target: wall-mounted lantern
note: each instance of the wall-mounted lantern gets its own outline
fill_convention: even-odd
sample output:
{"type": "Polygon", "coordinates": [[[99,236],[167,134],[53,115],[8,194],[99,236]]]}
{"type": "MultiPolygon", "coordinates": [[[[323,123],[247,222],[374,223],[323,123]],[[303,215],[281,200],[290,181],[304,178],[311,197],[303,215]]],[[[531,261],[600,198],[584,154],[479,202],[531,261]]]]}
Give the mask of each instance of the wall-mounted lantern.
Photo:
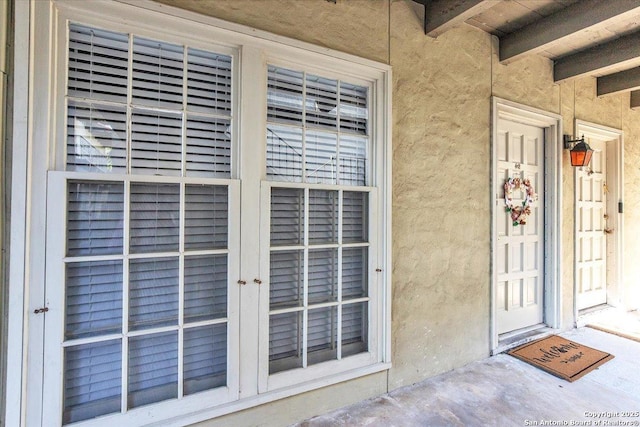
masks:
{"type": "Polygon", "coordinates": [[[569,135],[564,135],[563,139],[564,141],[564,149],[570,149],[571,165],[575,167],[586,166],[588,165],[592,157],[593,151],[590,147],[585,141],[583,136],[579,139],[570,139],[573,137],[569,135]]]}

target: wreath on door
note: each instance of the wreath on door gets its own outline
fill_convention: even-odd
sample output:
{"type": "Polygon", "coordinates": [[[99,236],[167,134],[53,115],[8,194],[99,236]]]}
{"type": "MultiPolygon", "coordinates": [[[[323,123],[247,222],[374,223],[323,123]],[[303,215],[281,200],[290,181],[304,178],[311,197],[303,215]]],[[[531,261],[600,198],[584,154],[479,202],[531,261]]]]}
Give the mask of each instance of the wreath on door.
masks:
{"type": "Polygon", "coordinates": [[[506,211],[510,213],[513,226],[524,225],[526,224],[527,218],[531,213],[531,203],[537,200],[537,196],[529,179],[513,178],[509,177],[504,184],[504,195],[506,207],[506,211]],[[513,203],[513,192],[518,189],[525,191],[525,196],[521,205],[513,203]]]}

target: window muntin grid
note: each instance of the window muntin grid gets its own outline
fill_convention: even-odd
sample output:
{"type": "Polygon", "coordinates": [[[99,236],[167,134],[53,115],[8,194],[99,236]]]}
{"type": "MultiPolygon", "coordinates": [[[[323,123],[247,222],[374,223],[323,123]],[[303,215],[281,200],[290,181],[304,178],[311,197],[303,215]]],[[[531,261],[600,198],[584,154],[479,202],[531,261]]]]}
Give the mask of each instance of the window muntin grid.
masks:
{"type": "Polygon", "coordinates": [[[239,196],[231,187],[232,166],[231,149],[232,107],[231,56],[70,23],[68,57],[66,170],[70,172],[65,189],[67,205],[65,276],[65,332],[63,370],[64,376],[63,422],[67,424],[168,399],[173,399],[227,385],[229,234],[230,200],[239,196]]]}
{"type": "Polygon", "coordinates": [[[329,360],[339,360],[345,357],[368,351],[369,305],[368,276],[370,243],[368,237],[370,192],[339,189],[334,190],[305,187],[278,187],[275,183],[270,189],[270,232],[269,365],[269,374],[309,366],[329,360]],[[291,227],[283,228],[282,223],[289,223],[291,227]]]}
{"type": "Polygon", "coordinates": [[[268,74],[266,150],[267,162],[267,178],[272,181],[298,182],[360,186],[370,185],[369,87],[324,77],[301,71],[268,65],[268,74]]]}

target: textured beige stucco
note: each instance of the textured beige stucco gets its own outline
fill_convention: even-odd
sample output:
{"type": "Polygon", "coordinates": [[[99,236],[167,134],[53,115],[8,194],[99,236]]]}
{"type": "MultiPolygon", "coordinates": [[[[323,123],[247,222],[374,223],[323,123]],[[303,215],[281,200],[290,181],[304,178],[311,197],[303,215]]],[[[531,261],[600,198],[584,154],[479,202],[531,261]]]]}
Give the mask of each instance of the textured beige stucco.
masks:
{"type": "Polygon", "coordinates": [[[498,54],[498,39],[493,36],[492,65],[493,69],[492,88],[492,94],[498,97],[521,103],[528,106],[537,108],[554,113],[560,113],[560,90],[559,85],[553,83],[553,64],[549,59],[539,56],[528,56],[507,65],[500,64],[498,54]]]}
{"type": "Polygon", "coordinates": [[[394,1],[392,5],[391,62],[394,80],[393,129],[393,360],[394,366],[390,373],[390,390],[489,355],[490,243],[489,192],[487,188],[490,166],[490,63],[487,59],[491,51],[490,37],[481,31],[465,26],[453,30],[435,39],[424,37],[420,23],[407,1],[394,1]]]}
{"type": "Polygon", "coordinates": [[[159,0],[155,0],[159,2],[271,32],[321,46],[338,50],[381,62],[388,63],[389,23],[389,0],[340,0],[335,5],[324,0],[159,0]]]}
{"type": "MultiPolygon", "coordinates": [[[[562,266],[561,319],[561,326],[566,329],[575,325],[574,302],[575,289],[574,282],[574,253],[573,240],[575,223],[574,218],[575,203],[574,198],[574,172],[570,164],[570,156],[568,150],[562,150],[562,162],[563,166],[562,181],[562,252],[561,256],[562,266]]],[[[560,113],[563,119],[563,134],[574,135],[575,95],[575,81],[571,81],[560,84],[560,113]]]]}
{"type": "Polygon", "coordinates": [[[622,129],[622,109],[629,110],[629,103],[623,104],[623,97],[620,95],[613,95],[597,98],[596,78],[586,77],[575,81],[575,117],[578,119],[619,129],[622,129]]]}
{"type": "MultiPolygon", "coordinates": [[[[473,27],[462,25],[435,39],[424,36],[416,4],[409,0],[338,0],[336,5],[324,0],[157,0],[161,2],[393,65],[393,233],[392,370],[300,395],[216,419],[200,425],[282,425],[441,373],[490,354],[491,239],[490,189],[491,167],[491,95],[562,115],[566,133],[572,134],[574,118],[622,129],[625,133],[625,280],[640,286],[640,264],[634,258],[640,251],[640,167],[640,113],[628,109],[628,96],[595,97],[595,79],[588,78],[559,84],[553,83],[552,62],[544,57],[530,56],[503,66],[497,58],[497,39],[473,27]]],[[[567,151],[563,150],[562,195],[562,327],[573,327],[573,175],[567,151]]]]}

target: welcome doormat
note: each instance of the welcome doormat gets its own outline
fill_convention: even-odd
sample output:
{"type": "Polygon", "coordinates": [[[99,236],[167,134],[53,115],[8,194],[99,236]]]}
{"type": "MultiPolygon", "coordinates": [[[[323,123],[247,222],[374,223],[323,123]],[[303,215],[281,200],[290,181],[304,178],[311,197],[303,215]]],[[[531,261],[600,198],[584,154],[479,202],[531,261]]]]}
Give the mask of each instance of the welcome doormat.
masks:
{"type": "Polygon", "coordinates": [[[614,358],[613,355],[592,348],[566,339],[556,335],[552,335],[546,338],[540,339],[518,347],[507,353],[511,355],[563,379],[572,382],[580,378],[601,365],[614,358]]]}

